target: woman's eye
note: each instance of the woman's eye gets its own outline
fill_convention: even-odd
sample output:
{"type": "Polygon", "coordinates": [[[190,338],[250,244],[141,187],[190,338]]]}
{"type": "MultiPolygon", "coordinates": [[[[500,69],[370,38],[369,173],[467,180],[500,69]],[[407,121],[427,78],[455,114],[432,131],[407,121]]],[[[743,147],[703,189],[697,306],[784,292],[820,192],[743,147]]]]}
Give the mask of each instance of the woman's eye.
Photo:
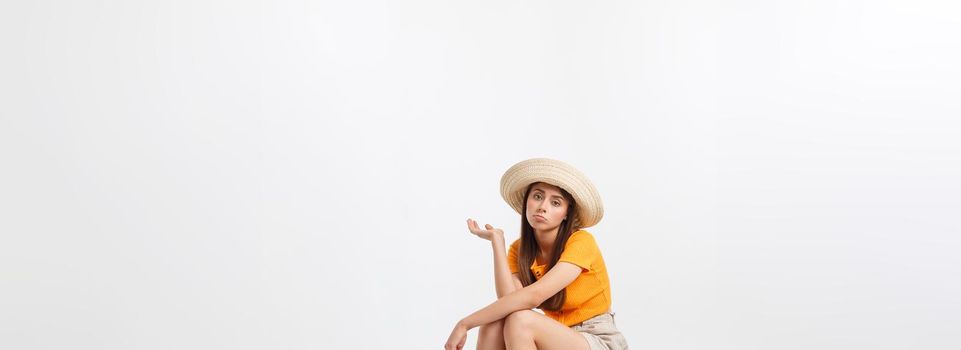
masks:
{"type": "Polygon", "coordinates": [[[540,199],[540,195],[538,194],[536,194],[535,193],[534,198],[539,200],[540,199]]]}
{"type": "Polygon", "coordinates": [[[560,202],[556,201],[553,202],[553,203],[555,206],[559,206],[560,204],[560,202]]]}

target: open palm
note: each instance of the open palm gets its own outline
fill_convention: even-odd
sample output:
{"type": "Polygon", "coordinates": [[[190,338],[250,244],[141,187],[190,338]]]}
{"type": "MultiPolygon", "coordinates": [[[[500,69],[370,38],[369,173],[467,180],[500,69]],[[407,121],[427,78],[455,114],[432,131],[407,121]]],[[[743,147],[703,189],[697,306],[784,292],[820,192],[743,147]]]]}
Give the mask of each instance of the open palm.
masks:
{"type": "Polygon", "coordinates": [[[480,228],[475,220],[469,218],[467,221],[469,231],[473,234],[479,237],[490,241],[495,238],[503,239],[504,234],[502,230],[498,228],[494,228],[491,224],[485,224],[485,229],[480,228]]]}

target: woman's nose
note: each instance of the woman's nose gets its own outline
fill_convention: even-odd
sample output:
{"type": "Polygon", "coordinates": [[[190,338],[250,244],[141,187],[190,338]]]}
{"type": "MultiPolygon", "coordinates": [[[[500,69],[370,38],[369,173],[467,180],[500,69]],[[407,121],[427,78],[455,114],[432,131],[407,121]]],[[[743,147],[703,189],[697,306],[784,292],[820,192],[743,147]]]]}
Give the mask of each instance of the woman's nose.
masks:
{"type": "Polygon", "coordinates": [[[545,212],[546,212],[547,204],[549,202],[545,201],[542,201],[538,206],[538,210],[545,212]]]}

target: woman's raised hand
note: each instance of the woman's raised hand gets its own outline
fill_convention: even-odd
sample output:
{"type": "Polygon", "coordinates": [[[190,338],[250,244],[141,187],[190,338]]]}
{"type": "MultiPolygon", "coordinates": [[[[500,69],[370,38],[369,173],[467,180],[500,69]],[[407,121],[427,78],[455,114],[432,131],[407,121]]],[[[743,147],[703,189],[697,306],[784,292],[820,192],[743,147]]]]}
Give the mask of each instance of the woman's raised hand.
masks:
{"type": "Polygon", "coordinates": [[[485,224],[485,229],[480,228],[475,220],[469,218],[467,220],[468,228],[470,232],[477,236],[486,240],[492,241],[496,238],[502,240],[504,239],[504,234],[502,230],[498,228],[494,228],[491,224],[485,224]]]}

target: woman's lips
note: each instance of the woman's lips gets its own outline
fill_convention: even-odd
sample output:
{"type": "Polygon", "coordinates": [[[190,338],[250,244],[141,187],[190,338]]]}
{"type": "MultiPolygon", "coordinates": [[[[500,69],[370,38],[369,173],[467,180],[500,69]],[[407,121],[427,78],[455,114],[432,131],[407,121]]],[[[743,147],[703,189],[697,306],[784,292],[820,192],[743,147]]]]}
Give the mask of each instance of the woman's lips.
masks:
{"type": "Polygon", "coordinates": [[[536,215],[534,216],[535,220],[542,221],[546,222],[547,221],[545,217],[538,215],[536,215]]]}

